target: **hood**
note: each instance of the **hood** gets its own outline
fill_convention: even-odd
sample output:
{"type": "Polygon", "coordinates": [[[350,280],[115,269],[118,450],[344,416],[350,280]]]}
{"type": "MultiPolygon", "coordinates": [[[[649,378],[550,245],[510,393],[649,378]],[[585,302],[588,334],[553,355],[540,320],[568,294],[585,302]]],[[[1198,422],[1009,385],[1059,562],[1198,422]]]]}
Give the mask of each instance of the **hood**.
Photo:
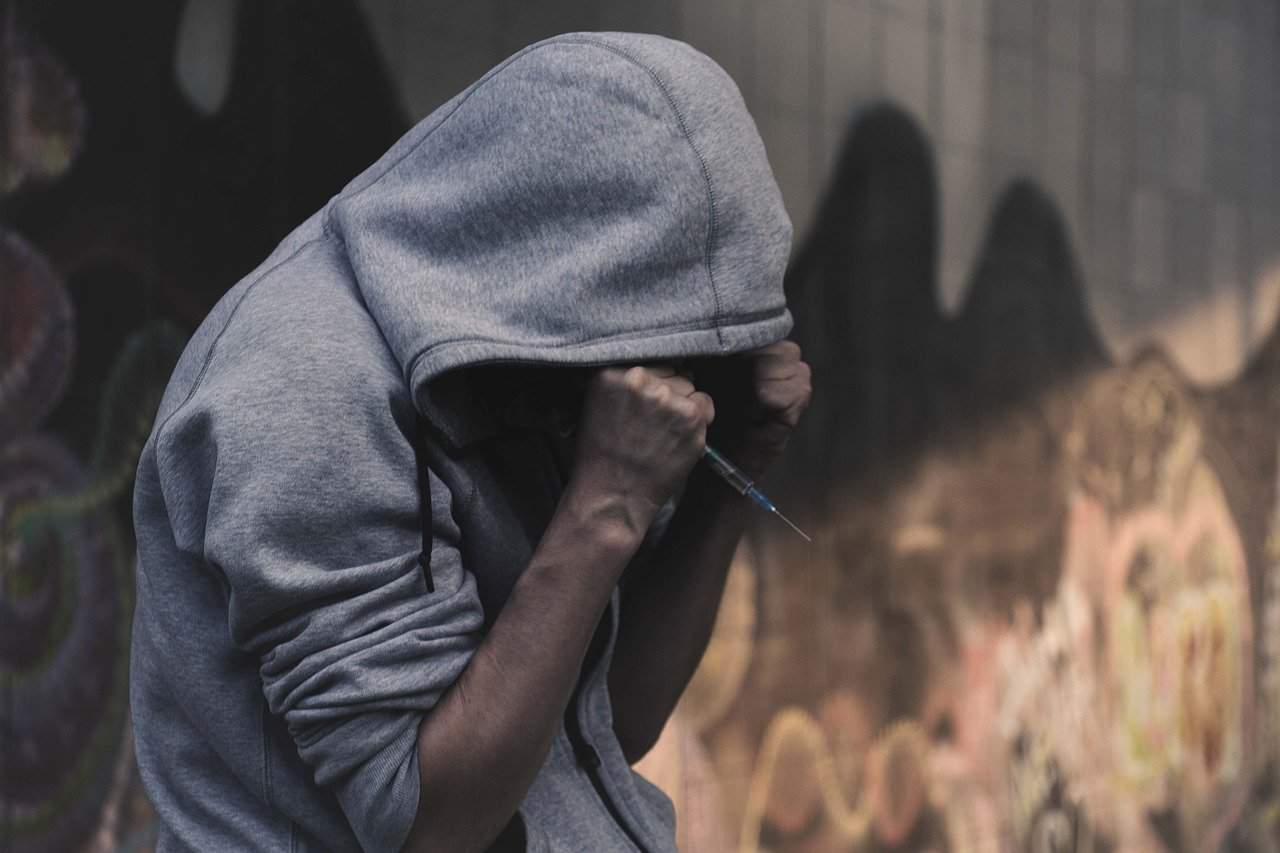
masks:
{"type": "Polygon", "coordinates": [[[793,231],[757,130],[732,79],[713,60],[683,42],[644,33],[588,32],[560,35],[528,46],[505,60],[425,118],[327,204],[324,228],[341,241],[363,300],[402,366],[416,406],[457,447],[494,430],[468,392],[462,368],[496,362],[584,365],[732,354],[780,340],[793,328],[782,286],[793,231]]]}

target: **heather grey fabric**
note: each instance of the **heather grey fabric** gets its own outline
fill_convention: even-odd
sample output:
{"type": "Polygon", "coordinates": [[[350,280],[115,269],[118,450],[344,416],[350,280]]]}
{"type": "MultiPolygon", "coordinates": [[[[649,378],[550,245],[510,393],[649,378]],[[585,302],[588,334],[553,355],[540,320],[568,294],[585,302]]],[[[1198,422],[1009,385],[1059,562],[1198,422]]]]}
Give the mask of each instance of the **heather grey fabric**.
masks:
{"type": "MultiPolygon", "coordinates": [[[[518,52],[427,117],[282,242],[268,259],[231,289],[196,331],[173,373],[140,462],[133,498],[139,565],[130,687],[138,763],[162,824],[160,850],[398,850],[419,804],[418,724],[466,666],[545,529],[564,483],[548,430],[508,423],[468,385],[468,367],[498,361],[575,365],[734,353],[782,339],[793,326],[781,284],[792,232],[757,132],[733,82],[716,64],[684,43],[652,35],[578,32],[545,40],[518,52]],[[433,592],[418,565],[420,490],[415,462],[415,416],[428,417],[433,592]]],[[[607,797],[648,851],[674,851],[674,811],[668,797],[629,767],[614,736],[605,679],[618,627],[620,591],[616,588],[581,678],[577,717],[600,756],[607,797]]],[[[519,812],[532,851],[634,850],[577,762],[563,725],[519,812]]],[[[628,571],[641,571],[674,506],[670,501],[628,571]]]]}

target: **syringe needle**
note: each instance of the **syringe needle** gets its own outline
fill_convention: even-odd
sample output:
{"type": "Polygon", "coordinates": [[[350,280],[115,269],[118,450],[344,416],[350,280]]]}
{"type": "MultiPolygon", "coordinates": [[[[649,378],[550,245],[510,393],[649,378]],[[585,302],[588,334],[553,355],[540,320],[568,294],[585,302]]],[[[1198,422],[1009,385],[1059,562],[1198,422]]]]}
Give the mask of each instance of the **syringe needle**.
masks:
{"type": "Polygon", "coordinates": [[[772,511],[808,542],[812,542],[812,539],[787,518],[779,511],[775,507],[772,511]]]}
{"type": "Polygon", "coordinates": [[[748,497],[765,509],[775,514],[811,544],[813,540],[782,514],[764,494],[754,486],[753,481],[750,477],[721,454],[707,444],[704,448],[704,455],[713,470],[741,494],[748,497]]]}

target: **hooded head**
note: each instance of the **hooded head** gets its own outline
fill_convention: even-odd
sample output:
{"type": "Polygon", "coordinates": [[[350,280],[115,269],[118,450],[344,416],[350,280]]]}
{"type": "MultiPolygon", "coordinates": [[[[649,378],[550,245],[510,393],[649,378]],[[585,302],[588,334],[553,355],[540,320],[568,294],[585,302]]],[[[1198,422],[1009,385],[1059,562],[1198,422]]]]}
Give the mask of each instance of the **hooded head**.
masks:
{"type": "Polygon", "coordinates": [[[423,120],[330,202],[325,228],[341,238],[364,301],[403,367],[417,407],[458,448],[500,428],[467,390],[467,368],[497,363],[579,366],[731,355],[785,338],[793,323],[782,288],[793,232],[755,125],[734,82],[713,60],[684,43],[655,35],[605,32],[564,34],[530,45],[502,62],[423,120]]]}

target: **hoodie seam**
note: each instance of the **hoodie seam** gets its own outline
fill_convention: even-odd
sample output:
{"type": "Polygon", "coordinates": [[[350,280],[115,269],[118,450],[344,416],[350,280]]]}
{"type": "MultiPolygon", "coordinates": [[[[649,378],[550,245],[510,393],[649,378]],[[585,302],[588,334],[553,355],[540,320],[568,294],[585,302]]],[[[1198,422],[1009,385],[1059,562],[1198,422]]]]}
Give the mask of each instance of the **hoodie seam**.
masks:
{"type": "Polygon", "coordinates": [[[251,290],[261,281],[292,260],[305,249],[318,242],[335,239],[345,247],[345,242],[332,226],[333,207],[336,201],[354,199],[378,183],[412,154],[468,100],[485,83],[516,60],[541,47],[560,42],[543,42],[525,47],[479,78],[452,109],[430,128],[400,157],[365,185],[347,193],[341,190],[322,208],[320,224],[321,233],[302,244],[289,256],[267,270],[245,288],[244,293],[233,308],[210,346],[200,370],[190,389],[182,401],[157,429],[161,433],[167,424],[190,400],[198,389],[213,358],[218,343],[251,290]]]}
{"type": "MultiPolygon", "coordinates": [[[[668,87],[654,69],[625,50],[602,40],[578,37],[574,38],[552,38],[522,49],[475,81],[459,102],[404,153],[368,183],[348,193],[339,192],[324,208],[321,218],[321,233],[300,245],[287,257],[261,274],[247,286],[210,345],[200,370],[184,398],[155,430],[162,433],[169,421],[183,409],[196,393],[216,353],[217,345],[252,289],[259,283],[314,244],[332,239],[346,244],[332,227],[333,201],[354,199],[378,183],[418,149],[461,108],[464,103],[486,83],[510,65],[536,50],[561,44],[581,44],[594,46],[618,55],[646,72],[661,92],[674,114],[677,124],[699,163],[707,189],[708,205],[708,231],[704,254],[704,262],[715,305],[715,312],[712,324],[722,351],[724,347],[721,298],[715,282],[712,262],[717,232],[717,220],[715,194],[706,160],[693,140],[684,117],[668,87]]],[[[418,353],[410,360],[406,378],[411,378],[418,360],[434,346],[447,342],[438,342],[418,353]]],[[[705,323],[699,326],[679,325],[665,329],[707,328],[705,323]]],[[[655,333],[663,328],[641,331],[637,336],[655,333]]],[[[617,339],[622,336],[608,336],[597,340],[617,339]]]]}
{"type": "Polygon", "coordinates": [[[314,245],[325,241],[330,238],[330,234],[322,228],[322,233],[304,242],[285,258],[263,272],[247,285],[210,344],[200,369],[189,390],[182,400],[155,430],[157,437],[162,433],[168,424],[190,401],[199,389],[206,374],[215,357],[218,343],[230,327],[237,313],[248,297],[250,293],[258,284],[289,263],[305,250],[314,245]]]}
{"type": "Polygon", "coordinates": [[[706,186],[708,202],[708,231],[704,251],[704,261],[715,306],[715,317],[714,326],[722,351],[725,345],[721,328],[721,300],[714,274],[712,261],[715,249],[718,225],[715,192],[708,165],[702,153],[694,142],[683,114],[669,88],[658,73],[650,66],[627,51],[605,41],[588,38],[578,37],[562,39],[559,43],[576,43],[592,45],[605,49],[629,61],[646,72],[663,95],[674,114],[678,125],[686,141],[698,161],[706,186]]]}
{"type": "MultiPolygon", "coordinates": [[[[433,134],[447,123],[469,99],[495,76],[513,63],[537,49],[563,42],[557,41],[546,41],[530,45],[518,51],[474,81],[461,95],[457,103],[435,123],[424,131],[421,137],[410,145],[405,152],[363,186],[353,189],[340,191],[332,201],[352,201],[376,185],[422,147],[433,134]]],[[[332,207],[327,205],[322,226],[327,233],[331,230],[329,220],[334,215],[332,207]]]]}
{"type": "MultiPolygon", "coordinates": [[[[535,350],[542,351],[569,350],[587,347],[620,339],[652,340],[658,337],[687,332],[707,331],[708,327],[706,321],[692,321],[688,323],[652,327],[641,330],[633,330],[566,343],[539,344],[521,343],[518,348],[523,351],[535,350]]],[[[416,353],[408,362],[407,381],[412,385],[413,379],[426,357],[439,351],[447,352],[453,348],[479,344],[511,345],[510,340],[471,336],[466,336],[433,343],[416,353]]],[[[465,426],[458,430],[447,428],[433,422],[434,428],[445,435],[450,445],[456,450],[462,450],[475,442],[494,435],[498,430],[489,431],[482,427],[479,435],[472,426],[465,426]]],[[[772,308],[734,314],[723,327],[737,327],[761,322],[783,316],[787,310],[786,303],[772,308]]],[[[499,353],[476,361],[469,362],[468,366],[512,360],[499,353]]],[[[466,504],[478,494],[478,486],[475,482],[465,500],[466,504]]]]}
{"type": "MultiPolygon", "coordinates": [[[[720,333],[725,324],[721,322],[691,321],[688,322],[628,330],[609,335],[597,336],[574,341],[548,344],[526,343],[518,344],[521,348],[549,350],[582,348],[605,342],[635,338],[648,338],[660,333],[667,333],[713,329],[720,333]]],[[[509,339],[470,335],[433,342],[415,354],[410,361],[409,374],[413,374],[421,360],[437,349],[463,344],[478,343],[511,344],[509,339]]],[[[773,308],[739,314],[729,318],[731,325],[754,322],[782,315],[788,306],[782,305],[773,308]]]]}
{"type": "MultiPolygon", "coordinates": [[[[447,123],[469,99],[487,83],[513,63],[539,49],[566,44],[579,44],[592,46],[614,53],[647,73],[662,94],[675,117],[677,125],[698,162],[706,186],[708,202],[708,231],[704,251],[704,263],[715,306],[713,327],[722,351],[725,346],[722,328],[722,302],[714,276],[712,259],[714,254],[718,227],[715,193],[708,165],[702,153],[694,142],[683,114],[669,88],[654,69],[627,51],[606,41],[578,36],[573,38],[553,37],[526,47],[511,56],[476,80],[453,107],[434,124],[399,157],[365,185],[337,195],[334,200],[352,201],[375,186],[417,151],[433,134],[447,123]]],[[[334,214],[333,206],[327,206],[322,227],[327,234],[331,232],[330,219],[334,214]]],[[[411,362],[407,377],[412,377],[412,365],[417,356],[411,362]]]]}

